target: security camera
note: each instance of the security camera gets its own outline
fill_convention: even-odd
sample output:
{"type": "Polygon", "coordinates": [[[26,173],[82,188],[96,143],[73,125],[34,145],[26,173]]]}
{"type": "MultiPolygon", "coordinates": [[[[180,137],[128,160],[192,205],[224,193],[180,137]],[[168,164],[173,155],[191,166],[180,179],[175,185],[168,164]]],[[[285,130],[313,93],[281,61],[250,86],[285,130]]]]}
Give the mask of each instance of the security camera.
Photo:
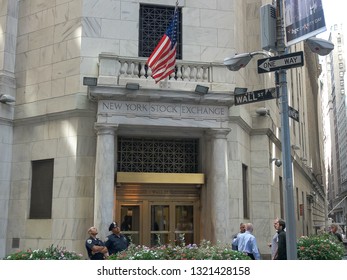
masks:
{"type": "Polygon", "coordinates": [[[258,115],[263,116],[269,115],[269,111],[268,109],[264,107],[261,107],[257,109],[256,112],[258,115]]]}
{"type": "Polygon", "coordinates": [[[270,162],[276,161],[275,162],[275,164],[278,168],[279,167],[282,165],[282,161],[281,160],[276,158],[272,158],[270,162]]]}
{"type": "Polygon", "coordinates": [[[229,57],[224,59],[224,65],[231,71],[237,71],[242,68],[246,66],[252,58],[252,56],[248,53],[244,53],[242,54],[237,54],[233,57],[229,57]]]}
{"type": "Polygon", "coordinates": [[[275,160],[275,164],[278,168],[279,167],[282,165],[282,161],[278,159],[275,160]]]}
{"type": "Polygon", "coordinates": [[[0,96],[0,102],[3,103],[10,103],[15,102],[15,98],[12,96],[7,94],[3,94],[1,95],[0,96]]]}
{"type": "Polygon", "coordinates": [[[324,56],[329,54],[334,48],[334,44],[332,42],[319,38],[313,37],[306,39],[306,42],[311,51],[318,54],[319,55],[324,56]]]}

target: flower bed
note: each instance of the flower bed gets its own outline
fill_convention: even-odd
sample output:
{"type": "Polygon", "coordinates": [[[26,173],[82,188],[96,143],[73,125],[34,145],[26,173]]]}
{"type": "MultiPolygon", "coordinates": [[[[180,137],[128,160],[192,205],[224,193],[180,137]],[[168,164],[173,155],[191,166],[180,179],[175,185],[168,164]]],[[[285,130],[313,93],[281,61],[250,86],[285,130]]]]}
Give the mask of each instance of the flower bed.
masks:
{"type": "Polygon", "coordinates": [[[164,245],[150,248],[145,246],[140,246],[130,245],[128,249],[115,255],[110,256],[108,260],[250,260],[250,258],[242,253],[231,249],[231,246],[227,245],[223,245],[219,243],[213,246],[209,241],[202,241],[198,247],[196,244],[186,246],[182,246],[164,245]]]}
{"type": "Polygon", "coordinates": [[[298,257],[299,260],[341,260],[345,253],[345,249],[342,243],[338,241],[335,237],[330,234],[319,234],[321,235],[304,236],[300,238],[297,243],[298,257]]]}
{"type": "Polygon", "coordinates": [[[45,249],[41,249],[33,250],[30,249],[26,251],[20,251],[9,255],[3,260],[82,260],[83,256],[74,252],[68,251],[64,248],[55,247],[54,248],[52,244],[51,246],[45,249]]]}

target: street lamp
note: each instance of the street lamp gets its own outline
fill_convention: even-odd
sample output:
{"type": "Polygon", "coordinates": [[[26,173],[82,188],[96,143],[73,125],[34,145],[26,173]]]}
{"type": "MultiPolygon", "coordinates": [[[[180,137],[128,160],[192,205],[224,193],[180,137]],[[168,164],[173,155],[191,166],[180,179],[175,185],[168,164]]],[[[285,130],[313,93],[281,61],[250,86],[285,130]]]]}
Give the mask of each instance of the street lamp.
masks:
{"type": "MultiPolygon", "coordinates": [[[[291,155],[291,149],[290,138],[288,104],[286,70],[281,68],[278,72],[278,80],[280,92],[281,106],[281,138],[283,167],[284,199],[286,226],[286,230],[287,260],[297,260],[296,237],[296,223],[294,209],[293,182],[291,155]]],[[[237,71],[247,65],[253,57],[254,55],[259,54],[270,57],[269,53],[262,51],[257,51],[257,52],[238,54],[233,57],[231,57],[224,59],[224,65],[231,71],[237,71]]],[[[278,17],[277,29],[277,54],[280,56],[284,55],[288,53],[284,40],[284,34],[285,34],[283,21],[284,15],[283,1],[277,1],[278,17]]],[[[333,44],[326,40],[315,38],[310,38],[306,40],[306,42],[312,51],[320,55],[326,55],[332,51],[334,47],[333,44]]]]}
{"type": "Polygon", "coordinates": [[[267,52],[263,51],[254,51],[256,52],[237,54],[234,55],[236,56],[225,58],[224,61],[224,65],[231,71],[237,71],[246,66],[251,60],[255,55],[262,55],[267,57],[271,57],[270,56],[267,52]]]}

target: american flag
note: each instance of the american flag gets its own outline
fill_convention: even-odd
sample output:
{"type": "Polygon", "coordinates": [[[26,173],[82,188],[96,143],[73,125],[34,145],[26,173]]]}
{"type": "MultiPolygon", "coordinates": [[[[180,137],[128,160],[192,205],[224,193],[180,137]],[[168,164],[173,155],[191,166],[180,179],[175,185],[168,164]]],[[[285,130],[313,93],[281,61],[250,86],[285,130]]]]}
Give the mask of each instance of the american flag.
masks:
{"type": "Polygon", "coordinates": [[[152,77],[157,84],[161,79],[162,80],[169,76],[169,75],[175,71],[176,54],[177,38],[178,11],[178,5],[176,4],[174,15],[172,20],[170,24],[165,33],[156,47],[148,59],[146,64],[152,69],[152,77]]]}

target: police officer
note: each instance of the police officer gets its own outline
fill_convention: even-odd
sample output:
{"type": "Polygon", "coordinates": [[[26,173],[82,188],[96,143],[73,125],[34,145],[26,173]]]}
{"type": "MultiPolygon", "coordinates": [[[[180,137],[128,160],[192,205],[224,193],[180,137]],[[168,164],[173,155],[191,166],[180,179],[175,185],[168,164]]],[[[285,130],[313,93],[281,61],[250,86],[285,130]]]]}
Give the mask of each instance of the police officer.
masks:
{"type": "Polygon", "coordinates": [[[127,238],[122,234],[120,232],[120,228],[116,222],[112,222],[109,227],[109,231],[112,231],[112,234],[107,237],[105,244],[107,248],[110,255],[115,254],[122,251],[127,249],[129,245],[127,238]]]}
{"type": "Polygon", "coordinates": [[[96,237],[98,233],[98,232],[97,228],[93,227],[92,227],[88,229],[89,238],[87,239],[85,244],[88,255],[91,261],[92,260],[101,260],[105,259],[108,255],[108,251],[103,241],[96,237]]]}

